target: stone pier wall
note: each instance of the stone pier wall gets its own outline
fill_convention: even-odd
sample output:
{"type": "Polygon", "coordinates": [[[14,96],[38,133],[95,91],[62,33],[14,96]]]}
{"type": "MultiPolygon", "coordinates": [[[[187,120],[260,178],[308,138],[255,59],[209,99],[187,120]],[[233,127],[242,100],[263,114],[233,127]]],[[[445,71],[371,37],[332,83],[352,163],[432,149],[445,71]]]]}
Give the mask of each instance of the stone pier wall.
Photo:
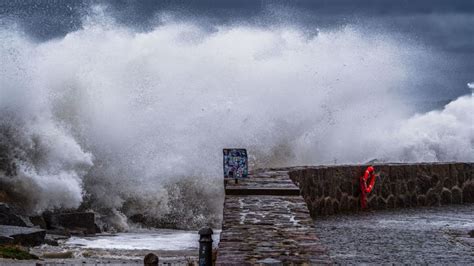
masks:
{"type": "MultiPolygon", "coordinates": [[[[399,208],[421,206],[435,206],[449,204],[474,203],[474,192],[473,163],[426,163],[422,164],[384,164],[374,165],[376,172],[380,172],[380,177],[376,181],[374,189],[368,196],[368,209],[399,208]]],[[[324,166],[293,170],[289,172],[290,178],[297,184],[313,218],[320,215],[329,215],[342,212],[352,212],[360,210],[360,199],[359,178],[364,172],[367,165],[348,165],[344,166],[324,166]]]]}

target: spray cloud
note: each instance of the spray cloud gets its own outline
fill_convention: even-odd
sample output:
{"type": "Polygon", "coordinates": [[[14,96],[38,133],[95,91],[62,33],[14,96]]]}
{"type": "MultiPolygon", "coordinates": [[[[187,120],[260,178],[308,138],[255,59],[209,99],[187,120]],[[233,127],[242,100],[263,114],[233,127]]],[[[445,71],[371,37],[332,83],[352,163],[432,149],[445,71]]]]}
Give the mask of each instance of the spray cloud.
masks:
{"type": "MultiPolygon", "coordinates": [[[[1,30],[0,144],[2,156],[15,164],[14,170],[0,174],[0,182],[11,188],[10,192],[33,213],[55,208],[76,208],[85,200],[87,206],[107,216],[125,216],[178,227],[196,226],[206,223],[217,223],[222,194],[220,178],[222,169],[221,149],[225,147],[247,147],[254,167],[311,164],[363,162],[374,157],[389,161],[474,161],[473,100],[471,95],[462,97],[448,104],[443,110],[413,116],[399,93],[416,80],[426,76],[418,62],[436,62],[430,51],[422,47],[396,40],[388,34],[367,32],[350,26],[309,36],[297,28],[286,26],[263,28],[236,25],[218,28],[211,33],[192,22],[166,22],[148,32],[139,32],[117,25],[106,16],[100,15],[89,19],[82,29],[68,34],[62,38],[35,44],[13,28],[1,30]]],[[[115,221],[115,227],[126,226],[115,221]]]]}

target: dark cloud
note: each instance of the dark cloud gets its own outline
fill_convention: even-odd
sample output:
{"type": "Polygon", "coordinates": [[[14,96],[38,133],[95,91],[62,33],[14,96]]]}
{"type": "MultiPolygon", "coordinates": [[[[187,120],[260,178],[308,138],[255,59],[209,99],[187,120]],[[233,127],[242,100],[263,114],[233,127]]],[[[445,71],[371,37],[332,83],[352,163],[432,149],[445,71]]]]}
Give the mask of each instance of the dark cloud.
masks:
{"type": "Polygon", "coordinates": [[[474,80],[474,1],[464,0],[337,0],[220,0],[97,0],[0,0],[0,9],[1,23],[8,21],[14,22],[39,41],[62,36],[81,27],[83,18],[90,10],[91,5],[100,4],[106,7],[105,11],[119,23],[143,31],[151,29],[158,23],[156,18],[163,12],[173,14],[176,19],[191,19],[211,28],[216,25],[245,23],[263,26],[272,26],[278,24],[293,24],[310,32],[318,28],[339,27],[348,24],[356,24],[368,30],[380,31],[403,35],[407,39],[420,43],[434,49],[454,63],[449,69],[438,70],[452,77],[452,81],[434,81],[426,85],[436,97],[453,97],[467,92],[466,82],[474,80]],[[455,88],[446,92],[446,85],[455,88]]]}

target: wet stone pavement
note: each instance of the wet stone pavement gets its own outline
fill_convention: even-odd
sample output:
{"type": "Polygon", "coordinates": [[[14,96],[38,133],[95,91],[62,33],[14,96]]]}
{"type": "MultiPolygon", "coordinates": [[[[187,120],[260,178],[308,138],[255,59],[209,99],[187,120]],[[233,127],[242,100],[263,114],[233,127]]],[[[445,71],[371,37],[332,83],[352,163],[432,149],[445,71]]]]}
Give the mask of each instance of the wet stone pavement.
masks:
{"type": "MultiPolygon", "coordinates": [[[[226,194],[224,206],[224,216],[217,257],[216,265],[244,265],[267,264],[277,265],[300,264],[326,264],[331,263],[328,253],[318,237],[305,202],[299,194],[287,196],[285,190],[291,191],[297,188],[289,178],[286,171],[267,171],[251,175],[249,179],[239,181],[239,185],[230,183],[226,188],[241,191],[235,195],[226,194]],[[284,195],[246,195],[245,191],[260,188],[276,190],[284,195]]],[[[264,190],[258,193],[264,193],[269,192],[264,190]]]]}
{"type": "Polygon", "coordinates": [[[430,208],[421,208],[378,211],[318,218],[315,222],[316,231],[324,245],[328,248],[332,260],[337,264],[368,263],[453,264],[474,265],[474,238],[470,237],[468,232],[474,229],[474,204],[469,205],[454,205],[430,208]]]}

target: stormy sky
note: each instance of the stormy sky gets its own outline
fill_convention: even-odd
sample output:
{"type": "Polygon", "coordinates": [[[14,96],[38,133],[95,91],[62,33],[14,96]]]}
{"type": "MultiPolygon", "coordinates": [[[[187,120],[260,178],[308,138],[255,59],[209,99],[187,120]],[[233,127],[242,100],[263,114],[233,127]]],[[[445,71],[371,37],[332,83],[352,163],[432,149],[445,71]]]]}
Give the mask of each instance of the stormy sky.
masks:
{"type": "Polygon", "coordinates": [[[197,21],[202,25],[211,29],[218,25],[246,24],[267,27],[279,24],[292,24],[310,32],[320,29],[335,28],[347,25],[356,25],[372,31],[386,31],[421,44],[435,51],[435,55],[444,57],[450,62],[449,67],[430,66],[436,71],[442,72],[450,78],[430,81],[426,85],[434,99],[442,100],[455,97],[470,92],[465,83],[474,81],[474,1],[468,0],[307,0],[284,1],[254,0],[166,0],[162,1],[144,0],[102,0],[98,1],[82,0],[0,0],[0,24],[14,24],[18,26],[35,40],[42,41],[61,37],[69,32],[82,28],[82,19],[90,10],[90,5],[99,4],[105,6],[106,13],[122,24],[140,31],[148,31],[159,23],[159,17],[164,14],[170,14],[176,19],[197,21]]]}

